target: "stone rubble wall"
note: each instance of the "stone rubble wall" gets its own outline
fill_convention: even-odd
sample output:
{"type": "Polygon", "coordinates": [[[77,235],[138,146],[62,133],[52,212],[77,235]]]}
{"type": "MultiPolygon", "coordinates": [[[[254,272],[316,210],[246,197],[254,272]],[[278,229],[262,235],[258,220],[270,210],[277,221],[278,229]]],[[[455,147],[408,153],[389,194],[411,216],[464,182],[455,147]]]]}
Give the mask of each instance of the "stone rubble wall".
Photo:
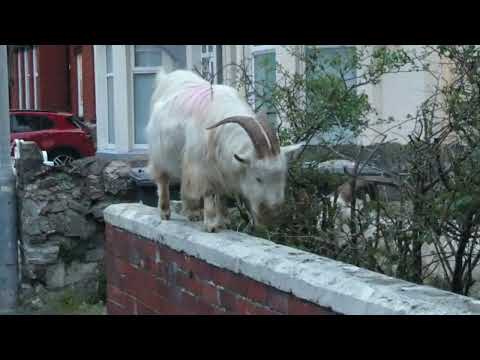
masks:
{"type": "Polygon", "coordinates": [[[41,294],[72,287],[89,297],[102,297],[104,290],[103,278],[104,238],[105,228],[102,211],[111,204],[122,202],[135,202],[135,190],[129,175],[130,167],[128,163],[116,160],[112,161],[104,160],[93,157],[76,160],[71,168],[55,168],[43,165],[40,151],[34,143],[22,143],[21,158],[16,160],[19,227],[19,241],[22,285],[21,300],[28,299],[33,306],[41,307],[41,294]]]}

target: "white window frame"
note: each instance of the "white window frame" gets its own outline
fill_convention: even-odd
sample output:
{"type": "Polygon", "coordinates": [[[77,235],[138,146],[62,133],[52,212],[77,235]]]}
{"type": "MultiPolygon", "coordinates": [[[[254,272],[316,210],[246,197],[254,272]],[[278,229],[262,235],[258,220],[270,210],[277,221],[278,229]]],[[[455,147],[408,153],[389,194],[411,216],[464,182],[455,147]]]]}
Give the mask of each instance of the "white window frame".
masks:
{"type": "Polygon", "coordinates": [[[108,79],[112,77],[113,86],[113,96],[115,93],[115,80],[114,76],[113,53],[113,45],[104,45],[105,52],[105,56],[103,60],[105,67],[105,87],[106,109],[106,136],[107,134],[106,140],[107,148],[115,148],[116,143],[115,126],[115,101],[113,107],[111,117],[112,115],[112,125],[114,134],[110,134],[109,119],[108,98],[109,95],[112,95],[108,93],[108,79]],[[112,46],[112,57],[111,72],[108,72],[107,63],[107,46],[112,46]],[[110,138],[112,138],[114,142],[110,142],[110,138]]]}
{"type": "Polygon", "coordinates": [[[38,50],[37,46],[34,46],[32,52],[33,50],[33,75],[34,95],[34,109],[37,110],[39,109],[39,97],[38,90],[39,92],[38,83],[39,74],[38,71],[38,50]]]}
{"type": "Polygon", "coordinates": [[[132,145],[133,150],[148,150],[148,144],[135,143],[135,104],[134,79],[135,75],[140,74],[156,74],[161,67],[162,66],[141,66],[139,67],[135,65],[135,45],[130,45],[129,48],[130,70],[131,76],[129,76],[129,83],[130,92],[131,96],[129,96],[130,118],[131,119],[129,128],[130,136],[130,141],[132,145]]]}
{"type": "Polygon", "coordinates": [[[17,63],[18,81],[17,79],[18,85],[18,96],[19,104],[18,108],[23,110],[24,106],[23,93],[23,88],[24,84],[23,77],[24,72],[22,64],[23,62],[23,50],[19,49],[17,53],[17,63]]]}
{"type": "MultiPolygon", "coordinates": [[[[96,106],[97,118],[97,141],[99,153],[114,154],[145,154],[149,144],[135,144],[134,101],[134,90],[133,73],[156,73],[159,67],[134,67],[134,45],[112,45],[112,73],[107,73],[106,63],[107,55],[107,45],[94,45],[96,106]],[[108,143],[108,97],[107,80],[111,76],[114,80],[113,95],[115,144],[108,143]]],[[[195,48],[199,45],[184,45],[186,49],[186,68],[191,69],[193,64],[197,64],[200,59],[200,49],[195,48]]]]}
{"type": "MultiPolygon", "coordinates": [[[[114,73],[107,73],[107,45],[94,45],[95,87],[95,96],[97,120],[97,151],[101,152],[114,154],[118,151],[117,146],[117,140],[116,132],[114,137],[115,143],[109,143],[109,137],[108,92],[107,77],[112,77],[115,81],[114,73]]],[[[115,113],[117,112],[114,111],[113,117],[114,125],[116,124],[115,113]]],[[[115,66],[112,58],[112,70],[115,71],[115,66]]],[[[115,100],[114,102],[114,109],[115,107],[115,100]]],[[[114,89],[116,84],[114,83],[114,89]]]]}
{"type": "Polygon", "coordinates": [[[29,57],[29,53],[28,49],[24,49],[23,51],[24,67],[25,88],[25,108],[29,110],[31,109],[30,88],[30,81],[31,73],[30,75],[29,57]]]}
{"type": "Polygon", "coordinates": [[[83,117],[84,115],[84,109],[83,88],[83,57],[81,52],[76,54],[77,76],[77,108],[78,106],[77,112],[79,117],[83,117]]]}
{"type": "Polygon", "coordinates": [[[200,45],[201,63],[202,67],[201,71],[202,71],[202,75],[206,75],[203,72],[204,71],[203,64],[203,60],[206,59],[208,60],[208,70],[207,70],[209,74],[214,76],[214,80],[213,83],[217,84],[218,82],[217,56],[217,52],[216,45],[200,45]],[[205,46],[206,51],[204,53],[203,50],[203,46],[205,46]],[[212,46],[212,51],[209,51],[209,46],[212,46]]]}
{"type": "MultiPolygon", "coordinates": [[[[129,60],[130,64],[127,64],[131,70],[129,78],[129,88],[130,92],[129,101],[129,107],[130,109],[129,114],[131,119],[129,128],[130,136],[130,142],[132,145],[133,150],[144,151],[148,149],[148,144],[135,143],[135,110],[134,106],[135,102],[134,81],[134,76],[138,74],[156,74],[161,67],[162,66],[135,66],[135,45],[130,45],[128,50],[129,60]]],[[[188,50],[189,45],[182,45],[185,46],[186,56],[186,69],[191,62],[191,59],[189,59],[189,55],[192,52],[188,50]]]]}

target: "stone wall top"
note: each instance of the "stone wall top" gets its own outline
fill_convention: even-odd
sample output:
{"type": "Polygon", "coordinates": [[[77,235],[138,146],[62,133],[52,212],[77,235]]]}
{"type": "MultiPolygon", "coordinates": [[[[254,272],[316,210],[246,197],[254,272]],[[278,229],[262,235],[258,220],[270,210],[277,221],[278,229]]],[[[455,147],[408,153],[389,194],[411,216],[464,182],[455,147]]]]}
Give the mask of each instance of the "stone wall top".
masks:
{"type": "Polygon", "coordinates": [[[229,231],[214,234],[203,232],[200,223],[192,223],[174,213],[171,221],[161,221],[157,209],[139,204],[116,204],[108,207],[104,212],[105,221],[114,226],[158,242],[175,250],[184,252],[214,265],[243,275],[322,306],[343,314],[391,315],[450,314],[480,314],[480,301],[430,287],[417,285],[323,257],[237,232],[229,231]]]}

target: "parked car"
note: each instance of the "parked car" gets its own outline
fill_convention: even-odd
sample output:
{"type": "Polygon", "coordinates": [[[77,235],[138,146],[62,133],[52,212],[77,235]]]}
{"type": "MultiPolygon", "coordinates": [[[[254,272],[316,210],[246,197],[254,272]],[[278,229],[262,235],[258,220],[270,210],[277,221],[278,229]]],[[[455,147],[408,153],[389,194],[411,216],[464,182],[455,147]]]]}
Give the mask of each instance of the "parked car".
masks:
{"type": "MultiPolygon", "coordinates": [[[[17,139],[35,142],[41,150],[46,151],[48,155],[48,160],[53,162],[55,166],[66,165],[75,159],[95,155],[96,150],[92,137],[92,133],[82,120],[70,113],[42,111],[22,110],[10,110],[11,145],[17,139]]],[[[13,145],[12,147],[12,156],[13,154],[13,145]]]]}

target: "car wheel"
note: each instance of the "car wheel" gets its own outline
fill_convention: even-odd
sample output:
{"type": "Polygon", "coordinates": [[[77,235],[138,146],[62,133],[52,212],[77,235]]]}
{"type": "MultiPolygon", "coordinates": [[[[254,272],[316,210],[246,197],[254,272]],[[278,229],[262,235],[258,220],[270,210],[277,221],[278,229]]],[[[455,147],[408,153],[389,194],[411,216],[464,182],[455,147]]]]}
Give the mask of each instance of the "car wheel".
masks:
{"type": "Polygon", "coordinates": [[[68,167],[70,166],[72,161],[74,161],[77,157],[73,154],[67,151],[62,151],[64,152],[55,152],[49,156],[50,160],[51,161],[52,161],[55,167],[68,167]]]}

